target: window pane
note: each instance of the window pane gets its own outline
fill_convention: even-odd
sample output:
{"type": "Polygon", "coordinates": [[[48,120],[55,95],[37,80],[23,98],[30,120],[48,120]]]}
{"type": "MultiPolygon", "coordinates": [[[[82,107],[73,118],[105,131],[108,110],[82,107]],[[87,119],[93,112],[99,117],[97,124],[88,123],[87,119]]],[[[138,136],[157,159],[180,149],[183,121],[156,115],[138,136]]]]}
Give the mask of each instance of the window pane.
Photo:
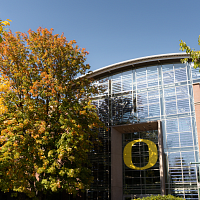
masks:
{"type": "Polygon", "coordinates": [[[136,69],[136,77],[142,76],[146,75],[146,67],[144,68],[140,68],[136,69]]]}
{"type": "Polygon", "coordinates": [[[147,104],[147,93],[138,93],[137,98],[137,104],[140,105],[147,104]]]}
{"type": "Polygon", "coordinates": [[[138,117],[139,117],[143,118],[148,117],[148,105],[144,105],[140,107],[138,107],[138,117]]]}
{"type": "Polygon", "coordinates": [[[178,131],[178,120],[176,119],[172,119],[174,120],[167,120],[166,123],[166,129],[167,133],[179,132],[178,131]]]}
{"type": "Polygon", "coordinates": [[[132,90],[132,79],[125,79],[127,80],[123,80],[122,89],[123,91],[127,91],[132,90]]]}
{"type": "Polygon", "coordinates": [[[186,68],[181,69],[175,70],[175,81],[178,82],[184,81],[187,80],[186,73],[186,68]]]}
{"type": "Polygon", "coordinates": [[[185,86],[176,87],[177,99],[180,99],[189,98],[188,92],[188,88],[187,85],[183,85],[185,86]]]}
{"type": "Polygon", "coordinates": [[[164,90],[164,95],[165,101],[175,101],[176,99],[175,92],[175,88],[169,88],[164,90]]]}
{"type": "Polygon", "coordinates": [[[160,105],[158,104],[150,104],[149,107],[149,117],[158,116],[160,116],[160,105]]]}
{"type": "Polygon", "coordinates": [[[179,147],[180,146],[179,143],[179,134],[177,133],[173,134],[168,134],[167,137],[167,145],[168,149],[170,147],[179,147]]]}
{"type": "Polygon", "coordinates": [[[121,81],[117,82],[112,82],[112,93],[116,93],[121,92],[121,81]]]}
{"type": "Polygon", "coordinates": [[[163,73],[164,71],[168,71],[173,70],[173,64],[168,64],[170,65],[163,65],[162,68],[163,73]]]}
{"type": "Polygon", "coordinates": [[[192,130],[191,123],[191,119],[189,118],[179,118],[179,131],[182,132],[187,131],[191,131],[192,130]]]}
{"type": "Polygon", "coordinates": [[[165,102],[165,111],[166,115],[175,114],[177,114],[176,101],[171,101],[173,102],[165,102]]]}
{"type": "Polygon", "coordinates": [[[180,135],[180,140],[181,146],[193,146],[193,141],[192,132],[181,132],[180,135]]]}
{"type": "Polygon", "coordinates": [[[174,72],[172,71],[168,72],[163,73],[163,80],[164,84],[167,84],[174,83],[174,72]]]}
{"type": "Polygon", "coordinates": [[[150,66],[152,67],[147,67],[147,73],[148,75],[151,74],[157,73],[157,66],[150,66]]]}

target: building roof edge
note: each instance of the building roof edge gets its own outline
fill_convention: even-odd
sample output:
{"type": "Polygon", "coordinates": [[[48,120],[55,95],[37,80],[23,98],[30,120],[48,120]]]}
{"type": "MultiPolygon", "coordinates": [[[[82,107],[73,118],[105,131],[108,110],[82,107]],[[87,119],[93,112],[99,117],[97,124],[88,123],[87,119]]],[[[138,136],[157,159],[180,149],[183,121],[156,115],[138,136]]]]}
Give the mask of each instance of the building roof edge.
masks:
{"type": "Polygon", "coordinates": [[[186,53],[168,53],[170,54],[165,54],[155,55],[143,57],[132,59],[120,62],[110,65],[103,67],[99,69],[93,71],[85,75],[89,78],[93,78],[98,77],[107,73],[110,73],[115,71],[119,69],[125,70],[127,66],[133,66],[137,64],[145,63],[149,63],[157,61],[170,60],[174,60],[186,58],[189,58],[189,55],[186,53]]]}

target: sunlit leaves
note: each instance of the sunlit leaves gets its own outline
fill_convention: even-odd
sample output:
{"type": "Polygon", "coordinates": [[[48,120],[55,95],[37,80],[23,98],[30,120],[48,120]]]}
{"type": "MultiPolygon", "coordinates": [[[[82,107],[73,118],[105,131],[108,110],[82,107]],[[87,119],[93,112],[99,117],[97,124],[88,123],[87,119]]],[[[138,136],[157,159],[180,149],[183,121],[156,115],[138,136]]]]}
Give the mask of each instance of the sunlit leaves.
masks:
{"type": "Polygon", "coordinates": [[[92,181],[91,172],[89,168],[88,152],[90,152],[93,147],[92,137],[95,142],[96,134],[93,129],[97,129],[101,125],[95,109],[90,102],[90,97],[92,93],[96,93],[98,89],[91,85],[92,81],[84,77],[76,78],[81,74],[85,74],[89,68],[85,63],[87,52],[76,45],[76,41],[67,41],[63,34],[61,36],[52,34],[53,29],[50,30],[39,28],[36,32],[29,30],[27,34],[18,32],[14,34],[10,31],[3,34],[4,39],[0,45],[0,76],[3,78],[0,86],[0,108],[2,108],[0,115],[0,142],[1,146],[0,153],[0,171],[2,174],[0,177],[0,189],[6,192],[11,191],[22,192],[31,197],[50,191],[54,192],[63,190],[74,194],[78,191],[89,187],[92,181]]]}
{"type": "MultiPolygon", "coordinates": [[[[179,43],[180,49],[180,50],[185,51],[186,51],[186,53],[190,55],[190,60],[191,58],[193,63],[194,61],[194,68],[200,67],[200,59],[199,61],[200,57],[200,51],[192,49],[188,46],[187,45],[186,43],[181,40],[180,45],[179,43]]],[[[184,58],[186,59],[182,59],[182,62],[187,62],[188,60],[188,58],[184,58]]],[[[200,45],[200,34],[198,40],[198,45],[200,45]]]]}
{"type": "Polygon", "coordinates": [[[6,26],[10,26],[10,22],[13,22],[11,20],[7,19],[7,21],[2,21],[0,18],[0,43],[1,43],[3,39],[2,38],[2,34],[4,33],[5,29],[6,26]]]}

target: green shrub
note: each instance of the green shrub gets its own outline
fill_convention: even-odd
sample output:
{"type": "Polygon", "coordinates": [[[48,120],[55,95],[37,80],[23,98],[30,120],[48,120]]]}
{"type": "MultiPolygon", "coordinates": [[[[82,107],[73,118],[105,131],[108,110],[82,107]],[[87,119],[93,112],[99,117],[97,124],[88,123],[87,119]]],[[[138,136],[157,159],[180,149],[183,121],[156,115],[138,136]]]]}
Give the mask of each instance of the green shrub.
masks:
{"type": "Polygon", "coordinates": [[[175,197],[171,195],[167,195],[161,196],[162,195],[154,196],[153,195],[149,197],[144,197],[141,199],[142,198],[132,199],[133,200],[172,200],[170,199],[175,200],[183,200],[183,198],[177,197],[175,197]]]}

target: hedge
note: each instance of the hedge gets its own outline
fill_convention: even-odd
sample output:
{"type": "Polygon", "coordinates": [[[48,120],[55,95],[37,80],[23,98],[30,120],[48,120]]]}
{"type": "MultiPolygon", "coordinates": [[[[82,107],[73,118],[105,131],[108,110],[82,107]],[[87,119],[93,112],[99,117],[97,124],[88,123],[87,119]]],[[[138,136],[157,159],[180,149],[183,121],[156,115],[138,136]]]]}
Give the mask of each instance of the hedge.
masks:
{"type": "Polygon", "coordinates": [[[134,199],[131,200],[173,200],[171,199],[176,200],[183,200],[183,198],[177,197],[175,197],[171,195],[165,195],[163,196],[159,195],[155,196],[151,195],[153,196],[140,198],[134,199]]]}

